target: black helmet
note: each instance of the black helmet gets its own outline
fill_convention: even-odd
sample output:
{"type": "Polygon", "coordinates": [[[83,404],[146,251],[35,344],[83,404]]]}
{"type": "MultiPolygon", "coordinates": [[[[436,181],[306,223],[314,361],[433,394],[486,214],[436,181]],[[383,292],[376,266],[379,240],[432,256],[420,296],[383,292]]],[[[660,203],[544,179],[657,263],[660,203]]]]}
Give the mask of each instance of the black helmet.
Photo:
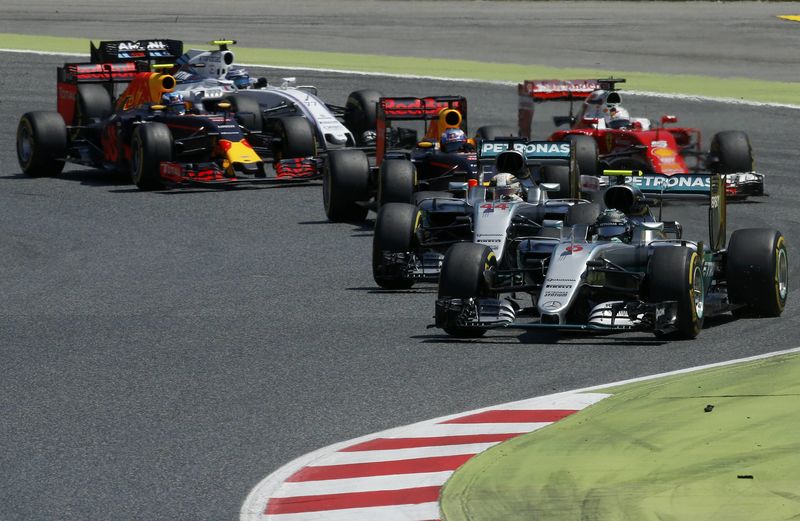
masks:
{"type": "Polygon", "coordinates": [[[615,209],[607,209],[600,214],[596,222],[596,227],[598,239],[603,240],[611,240],[615,238],[627,243],[631,241],[633,227],[628,217],[622,211],[615,209]]]}

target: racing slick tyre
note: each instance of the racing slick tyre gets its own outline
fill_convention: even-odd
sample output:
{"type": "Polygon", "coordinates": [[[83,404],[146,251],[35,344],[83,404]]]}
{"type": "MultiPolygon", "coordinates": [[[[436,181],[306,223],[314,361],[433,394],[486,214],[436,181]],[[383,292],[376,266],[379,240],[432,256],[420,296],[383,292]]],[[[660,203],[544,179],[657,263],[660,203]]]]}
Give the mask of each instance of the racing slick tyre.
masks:
{"type": "MultiPolygon", "coordinates": [[[[79,127],[89,125],[95,122],[110,117],[114,110],[112,98],[107,89],[102,84],[87,83],[89,84],[78,84],[77,90],[74,120],[74,125],[79,127]]],[[[73,139],[77,139],[83,137],[89,137],[90,133],[88,129],[77,128],[73,130],[73,139]]]]}
{"type": "MultiPolygon", "coordinates": [[[[455,244],[449,248],[444,258],[440,275],[438,293],[438,299],[466,299],[493,296],[489,294],[483,271],[494,269],[497,264],[496,256],[488,246],[465,242],[455,244]]],[[[445,324],[443,328],[449,335],[461,338],[476,338],[484,335],[487,329],[473,326],[460,326],[456,324],[445,324]]]]}
{"type": "Polygon", "coordinates": [[[236,114],[236,118],[240,125],[251,131],[262,132],[264,127],[264,121],[260,105],[256,99],[243,93],[241,93],[224,98],[231,104],[231,110],[236,114]]]}
{"type": "Polygon", "coordinates": [[[151,122],[137,126],[133,134],[131,145],[131,162],[130,162],[132,181],[140,190],[154,190],[163,187],[160,173],[161,161],[171,161],[172,156],[173,140],[171,132],[167,125],[157,122],[151,122]]]}
{"type": "Polygon", "coordinates": [[[475,136],[476,139],[485,140],[492,140],[503,137],[515,137],[518,135],[517,131],[510,127],[499,125],[485,125],[477,129],[475,136]]]}
{"type": "Polygon", "coordinates": [[[727,250],[726,273],[729,299],[732,304],[744,306],[733,310],[734,316],[750,316],[773,317],[780,316],[784,309],[788,292],[788,256],[784,238],[781,232],[773,229],[759,228],[734,230],[727,250]]]}
{"type": "Polygon", "coordinates": [[[414,196],[414,188],[416,184],[416,171],[415,167],[411,161],[394,159],[383,161],[379,171],[379,180],[378,185],[377,200],[379,207],[385,204],[393,202],[406,203],[412,203],[414,196]]]}
{"type": "Polygon", "coordinates": [[[362,150],[342,149],[329,151],[323,177],[323,199],[326,216],[333,222],[361,222],[365,220],[368,212],[367,208],[356,203],[366,201],[369,197],[369,182],[370,168],[367,156],[362,150]]]}
{"type": "Polygon", "coordinates": [[[30,176],[55,176],[61,173],[64,167],[67,150],[67,132],[66,125],[61,115],[57,112],[36,111],[27,113],[22,116],[18,125],[16,139],[17,157],[23,173],[30,176]]]}
{"type": "Polygon", "coordinates": [[[419,213],[415,205],[400,203],[388,203],[380,208],[377,215],[373,239],[373,250],[372,263],[374,280],[383,289],[409,289],[415,282],[405,274],[406,264],[405,259],[400,259],[395,263],[386,263],[385,254],[412,254],[415,231],[418,223],[419,213]]]}
{"type": "Polygon", "coordinates": [[[723,174],[749,172],[753,171],[753,165],[752,148],[747,135],[741,131],[723,131],[714,135],[710,147],[710,154],[715,160],[710,167],[713,173],[718,173],[723,174]]]}
{"type": "Polygon", "coordinates": [[[294,158],[304,158],[316,156],[316,144],[313,132],[308,122],[308,120],[300,116],[292,116],[279,118],[271,122],[275,132],[280,141],[279,145],[276,151],[276,160],[294,158]]]}
{"type": "Polygon", "coordinates": [[[377,105],[380,99],[383,95],[379,92],[374,90],[365,89],[351,92],[348,97],[346,103],[344,117],[344,124],[351,132],[354,136],[358,146],[365,146],[374,145],[374,135],[371,139],[364,136],[364,132],[375,132],[377,125],[377,105]]]}
{"type": "Polygon", "coordinates": [[[559,190],[554,192],[548,192],[548,196],[554,199],[572,198],[571,185],[570,167],[561,165],[545,165],[541,167],[540,174],[542,183],[555,183],[560,185],[559,190]]]}
{"type": "Polygon", "coordinates": [[[677,301],[675,331],[665,335],[656,332],[656,336],[663,336],[684,339],[693,339],[698,335],[703,326],[705,290],[701,257],[696,251],[686,247],[656,247],[647,265],[647,284],[648,290],[647,301],[654,303],[669,301],[677,301]]]}
{"type": "Polygon", "coordinates": [[[564,226],[585,225],[591,225],[595,223],[600,213],[600,206],[596,203],[579,203],[570,206],[564,220],[564,226]]]}
{"type": "Polygon", "coordinates": [[[600,176],[602,172],[599,165],[598,154],[598,149],[596,141],[591,137],[587,135],[569,134],[564,138],[573,144],[577,163],[578,163],[579,175],[600,176]]]}

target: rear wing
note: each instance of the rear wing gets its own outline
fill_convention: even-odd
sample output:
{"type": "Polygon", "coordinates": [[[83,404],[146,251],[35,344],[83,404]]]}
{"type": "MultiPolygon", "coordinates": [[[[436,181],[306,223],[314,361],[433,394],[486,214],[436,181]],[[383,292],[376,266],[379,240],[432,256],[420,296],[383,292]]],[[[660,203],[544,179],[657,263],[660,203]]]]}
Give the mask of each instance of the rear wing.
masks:
{"type": "Polygon", "coordinates": [[[387,148],[387,128],[391,128],[391,121],[424,121],[424,140],[438,139],[439,135],[447,128],[460,128],[466,131],[467,127],[467,100],[462,96],[432,96],[423,98],[411,97],[381,97],[377,103],[376,154],[377,164],[380,165],[387,148]]]}
{"type": "Polygon", "coordinates": [[[442,110],[449,109],[458,110],[461,114],[462,118],[466,119],[467,107],[467,100],[461,96],[433,96],[424,98],[406,97],[388,97],[380,98],[378,105],[378,120],[390,121],[395,120],[436,120],[442,110]]]}
{"type": "Polygon", "coordinates": [[[651,197],[669,199],[696,198],[707,198],[711,192],[712,174],[693,173],[668,175],[627,170],[604,170],[603,175],[618,179],[610,184],[627,184],[636,188],[644,194],[651,197]]]}
{"type": "Polygon", "coordinates": [[[90,42],[90,58],[92,63],[120,63],[136,61],[146,61],[154,63],[172,63],[183,54],[183,41],[168,39],[147,39],[141,40],[101,41],[95,46],[94,42],[90,42]]]}
{"type": "MultiPolygon", "coordinates": [[[[532,125],[535,109],[535,103],[551,101],[568,101],[583,100],[596,90],[615,90],[618,83],[624,83],[626,79],[618,78],[601,79],[545,80],[527,80],[522,83],[518,84],[518,119],[519,135],[530,138],[532,125]]],[[[573,114],[570,106],[570,116],[573,114]]]]}
{"type": "Polygon", "coordinates": [[[577,173],[577,167],[574,148],[571,142],[537,141],[529,141],[523,138],[515,137],[481,141],[478,151],[478,161],[480,165],[482,180],[497,173],[496,168],[503,168],[500,164],[505,162],[502,156],[511,150],[518,152],[524,159],[525,166],[518,165],[520,173],[510,172],[521,178],[530,176],[530,167],[541,166],[551,164],[570,166],[570,191],[571,197],[577,198],[579,193],[581,180],[577,173]]]}

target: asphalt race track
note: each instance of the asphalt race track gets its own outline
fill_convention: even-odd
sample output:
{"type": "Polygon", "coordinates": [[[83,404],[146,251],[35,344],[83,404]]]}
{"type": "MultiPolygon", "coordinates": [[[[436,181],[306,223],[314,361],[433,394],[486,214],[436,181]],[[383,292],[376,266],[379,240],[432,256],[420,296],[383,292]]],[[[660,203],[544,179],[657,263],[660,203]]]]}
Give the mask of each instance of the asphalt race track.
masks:
{"type": "MultiPolygon", "coordinates": [[[[290,459],[330,443],[414,421],[515,399],[798,346],[798,299],[793,294],[782,318],[765,320],[715,320],[692,342],[663,343],[648,335],[556,336],[507,330],[493,332],[480,341],[456,342],[431,329],[435,287],[426,286],[399,293],[377,291],[370,274],[371,228],[326,222],[319,185],[227,191],[138,192],[125,178],[74,168],[55,179],[31,179],[20,175],[14,150],[15,123],[24,111],[55,109],[55,68],[62,58],[0,53],[0,81],[0,354],[2,358],[0,441],[0,518],[7,520],[163,519],[236,520],[244,497],[261,478],[290,459]]],[[[746,129],[754,146],[758,169],[768,174],[768,199],[729,206],[729,230],[749,226],[775,226],[785,233],[790,248],[791,290],[797,292],[800,238],[796,162],[797,111],[629,97],[628,109],[653,117],[676,112],[682,124],[700,126],[707,137],[722,129],[746,129]]],[[[391,94],[464,94],[470,101],[470,126],[514,122],[516,101],[513,87],[302,73],[302,83],[316,84],[327,101],[342,103],[349,91],[370,86],[391,94]]],[[[705,208],[686,204],[665,207],[665,214],[683,222],[687,238],[706,238],[705,208]]],[[[553,110],[537,113],[540,135],[547,135],[553,110]]],[[[276,80],[287,71],[263,71],[276,80]]]]}
{"type": "Polygon", "coordinates": [[[58,0],[6,0],[0,4],[0,32],[109,39],[167,37],[199,42],[222,37],[237,38],[242,46],[444,58],[599,69],[800,81],[800,58],[796,51],[800,42],[800,25],[777,19],[775,15],[800,13],[799,2],[613,2],[601,1],[571,2],[470,1],[458,0],[239,0],[226,2],[195,0],[188,5],[152,0],[130,2],[95,0],[65,3],[58,0]]]}

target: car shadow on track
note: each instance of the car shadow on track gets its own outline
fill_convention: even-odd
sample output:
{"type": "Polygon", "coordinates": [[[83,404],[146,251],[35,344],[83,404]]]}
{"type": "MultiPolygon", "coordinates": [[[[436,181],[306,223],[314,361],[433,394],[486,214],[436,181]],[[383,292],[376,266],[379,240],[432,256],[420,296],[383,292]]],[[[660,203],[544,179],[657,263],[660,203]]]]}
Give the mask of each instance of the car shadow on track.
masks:
{"type": "MultiPolygon", "coordinates": [[[[91,169],[82,169],[80,170],[71,170],[65,171],[56,176],[42,176],[43,179],[54,179],[78,182],[83,185],[97,187],[131,185],[130,175],[126,173],[113,173],[101,170],[91,169]]],[[[39,178],[33,176],[29,176],[23,173],[17,173],[5,176],[0,176],[0,179],[15,180],[34,180],[39,178]]]]}
{"type": "Polygon", "coordinates": [[[362,222],[338,223],[328,220],[303,221],[296,223],[300,225],[322,225],[345,224],[353,225],[353,232],[350,237],[372,237],[374,229],[375,221],[374,219],[367,219],[362,222]]]}
{"type": "Polygon", "coordinates": [[[435,294],[438,290],[436,286],[424,287],[416,287],[408,289],[397,290],[383,289],[377,286],[364,286],[360,287],[352,287],[344,288],[348,291],[358,291],[370,294],[384,294],[388,295],[397,294],[435,294]]]}
{"type": "MultiPolygon", "coordinates": [[[[441,344],[484,344],[505,345],[538,344],[552,345],[557,344],[583,346],[629,346],[634,347],[667,345],[677,342],[701,342],[704,334],[709,334],[709,330],[736,321],[732,315],[721,315],[706,319],[703,332],[694,340],[675,340],[667,338],[659,338],[647,333],[638,332],[634,333],[608,333],[541,330],[519,330],[519,335],[492,336],[492,331],[487,332],[486,336],[472,339],[452,337],[444,333],[411,336],[411,338],[420,340],[424,343],[441,344]]],[[[502,329],[499,331],[512,331],[502,329]]],[[[428,329],[433,329],[432,324],[428,329]]]]}

